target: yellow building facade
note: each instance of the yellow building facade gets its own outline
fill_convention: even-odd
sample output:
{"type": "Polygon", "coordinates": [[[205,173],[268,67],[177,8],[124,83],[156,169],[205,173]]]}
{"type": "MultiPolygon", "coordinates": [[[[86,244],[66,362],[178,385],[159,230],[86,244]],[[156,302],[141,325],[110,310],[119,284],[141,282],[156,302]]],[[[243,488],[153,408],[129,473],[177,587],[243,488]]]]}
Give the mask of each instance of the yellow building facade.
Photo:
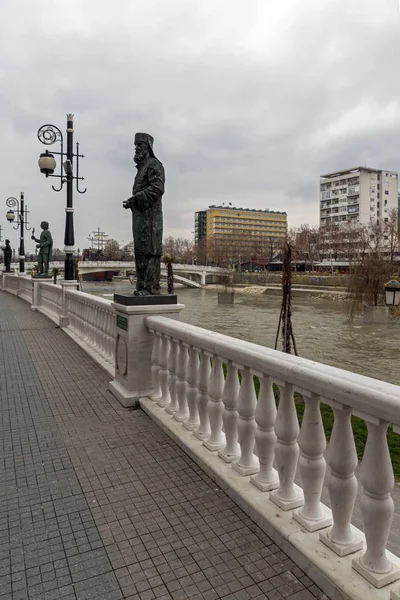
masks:
{"type": "Polygon", "coordinates": [[[254,254],[260,256],[269,256],[272,250],[280,246],[287,233],[287,216],[285,212],[227,207],[210,206],[207,210],[195,213],[195,242],[199,245],[202,241],[210,249],[218,247],[220,258],[232,259],[234,256],[254,254]]]}

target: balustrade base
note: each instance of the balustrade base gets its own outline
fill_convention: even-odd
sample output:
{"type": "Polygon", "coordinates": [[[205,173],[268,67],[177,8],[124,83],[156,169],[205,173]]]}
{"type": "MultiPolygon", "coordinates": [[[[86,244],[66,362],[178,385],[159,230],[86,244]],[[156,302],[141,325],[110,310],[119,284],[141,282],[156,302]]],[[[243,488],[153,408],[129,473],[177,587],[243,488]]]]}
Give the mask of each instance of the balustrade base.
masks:
{"type": "Polygon", "coordinates": [[[277,492],[273,492],[269,495],[269,499],[275,504],[285,511],[293,510],[293,509],[301,507],[304,503],[304,497],[302,489],[294,483],[295,497],[291,500],[286,500],[281,498],[277,496],[277,492]]]}
{"type": "Polygon", "coordinates": [[[208,440],[203,441],[203,444],[209,451],[214,452],[218,451],[224,448],[226,444],[226,440],[224,438],[221,442],[217,442],[215,443],[211,442],[208,440]]]}
{"type": "Polygon", "coordinates": [[[392,563],[392,568],[390,572],[381,574],[372,572],[363,565],[362,561],[362,557],[355,557],[352,561],[352,566],[354,570],[355,570],[370,583],[375,587],[379,589],[396,581],[400,579],[400,567],[392,563]]]}
{"type": "Polygon", "coordinates": [[[277,472],[274,468],[272,471],[272,477],[269,481],[264,481],[258,477],[260,475],[254,475],[250,477],[250,482],[260,490],[266,492],[272,491],[279,488],[279,477],[277,472]]]}
{"type": "Polygon", "coordinates": [[[151,400],[156,403],[158,403],[158,402],[161,398],[161,396],[155,396],[154,394],[150,396],[150,400],[151,400]]]}
{"type": "Polygon", "coordinates": [[[199,423],[191,423],[186,421],[182,423],[183,427],[189,431],[194,431],[197,427],[198,429],[199,423]]]}
{"type": "Polygon", "coordinates": [[[353,535],[353,542],[346,544],[339,544],[331,540],[329,536],[330,529],[322,532],[319,535],[319,540],[323,543],[329,548],[336,554],[341,557],[351,554],[363,549],[364,545],[364,540],[361,538],[356,536],[354,532],[354,527],[350,525],[353,535]]]}
{"type": "Polygon", "coordinates": [[[181,415],[177,412],[176,412],[173,417],[177,422],[181,423],[185,422],[188,418],[188,415],[181,415]]]}
{"type": "Polygon", "coordinates": [[[293,513],[293,519],[302,525],[307,531],[312,532],[318,531],[326,528],[332,526],[332,518],[330,514],[324,513],[320,519],[314,520],[309,519],[305,517],[301,514],[301,509],[297,512],[293,513]]]}
{"type": "Polygon", "coordinates": [[[254,463],[253,465],[245,466],[240,465],[239,462],[233,462],[232,464],[232,468],[243,477],[253,475],[259,472],[259,462],[258,458],[254,455],[253,454],[254,459],[254,463]]]}
{"type": "Polygon", "coordinates": [[[170,405],[166,407],[165,410],[168,414],[173,415],[177,412],[178,408],[171,407],[170,405]]]}
{"type": "Polygon", "coordinates": [[[193,432],[193,436],[199,440],[203,441],[208,439],[210,436],[211,432],[199,432],[196,430],[194,431],[193,432]]]}
{"type": "Polygon", "coordinates": [[[228,454],[223,450],[219,450],[218,455],[223,461],[229,464],[235,461],[237,461],[240,457],[240,451],[239,451],[235,454],[228,454]]]}

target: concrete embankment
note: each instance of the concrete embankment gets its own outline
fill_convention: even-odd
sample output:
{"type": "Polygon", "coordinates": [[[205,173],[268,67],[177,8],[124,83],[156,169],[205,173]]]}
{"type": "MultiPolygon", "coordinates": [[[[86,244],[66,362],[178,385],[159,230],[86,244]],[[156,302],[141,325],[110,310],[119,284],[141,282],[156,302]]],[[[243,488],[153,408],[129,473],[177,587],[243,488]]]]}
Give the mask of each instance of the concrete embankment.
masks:
{"type": "MultiPolygon", "coordinates": [[[[319,287],[292,286],[293,297],[315,297],[327,300],[331,300],[341,302],[347,301],[348,297],[347,292],[344,288],[339,289],[337,288],[319,287]]],[[[280,285],[270,285],[254,285],[244,286],[246,285],[233,286],[234,292],[238,294],[253,295],[263,295],[267,294],[276,295],[281,295],[282,289],[280,285]]],[[[213,284],[207,285],[207,289],[221,290],[221,286],[213,284]]]]}

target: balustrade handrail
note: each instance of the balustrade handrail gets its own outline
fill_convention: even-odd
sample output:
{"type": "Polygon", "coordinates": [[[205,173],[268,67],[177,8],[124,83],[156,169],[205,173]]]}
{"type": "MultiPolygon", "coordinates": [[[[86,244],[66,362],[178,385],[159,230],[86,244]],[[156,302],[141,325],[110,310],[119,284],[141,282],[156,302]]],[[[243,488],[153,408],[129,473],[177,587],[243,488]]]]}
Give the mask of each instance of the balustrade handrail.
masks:
{"type": "Polygon", "coordinates": [[[112,302],[104,298],[97,297],[87,293],[81,291],[75,290],[66,290],[66,296],[74,299],[80,302],[86,301],[90,304],[98,307],[104,309],[111,311],[109,312],[114,312],[112,306],[112,302]]]}
{"type": "Polygon", "coordinates": [[[151,330],[166,334],[185,343],[257,372],[267,374],[273,379],[319,395],[322,401],[328,400],[327,404],[340,402],[356,411],[395,425],[400,426],[400,387],[392,384],[303,358],[286,354],[255,344],[164,317],[150,316],[146,318],[146,326],[151,330]]]}

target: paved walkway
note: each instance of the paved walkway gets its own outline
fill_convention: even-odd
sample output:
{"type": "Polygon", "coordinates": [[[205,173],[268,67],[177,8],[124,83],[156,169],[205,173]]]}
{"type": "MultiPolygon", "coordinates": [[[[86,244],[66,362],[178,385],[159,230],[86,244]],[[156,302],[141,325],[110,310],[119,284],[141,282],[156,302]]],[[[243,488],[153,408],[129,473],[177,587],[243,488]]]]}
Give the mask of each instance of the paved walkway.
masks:
{"type": "Polygon", "coordinates": [[[0,600],[112,600],[223,599],[227,600],[268,599],[312,600],[325,597],[308,578],[141,410],[123,409],[108,391],[108,378],[63,332],[38,313],[32,313],[25,301],[0,291],[0,389],[1,401],[0,452],[0,600]]]}

